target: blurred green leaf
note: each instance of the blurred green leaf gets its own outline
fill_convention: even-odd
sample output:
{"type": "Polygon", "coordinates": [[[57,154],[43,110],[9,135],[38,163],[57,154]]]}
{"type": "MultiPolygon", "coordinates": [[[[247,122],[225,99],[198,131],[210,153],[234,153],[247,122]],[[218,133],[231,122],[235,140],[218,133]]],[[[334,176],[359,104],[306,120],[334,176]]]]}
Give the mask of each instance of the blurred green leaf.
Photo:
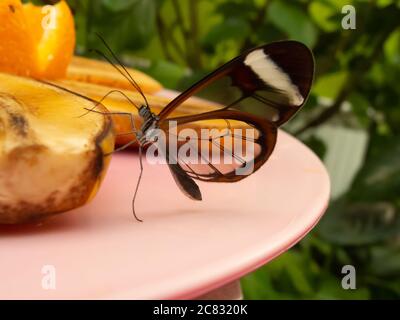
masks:
{"type": "Polygon", "coordinates": [[[364,199],[368,201],[383,201],[391,199],[400,199],[399,189],[400,191],[400,141],[396,136],[391,138],[376,138],[371,141],[372,147],[367,155],[367,160],[364,166],[358,174],[353,184],[353,188],[349,193],[348,197],[353,200],[357,200],[364,199]]]}
{"type": "Polygon", "coordinates": [[[315,152],[320,159],[324,159],[324,156],[326,152],[326,146],[324,142],[319,138],[315,135],[312,135],[305,140],[304,139],[305,144],[315,152]]]}
{"type": "Polygon", "coordinates": [[[137,49],[142,48],[148,44],[154,34],[155,26],[155,8],[156,10],[155,0],[135,0],[118,8],[118,10],[111,10],[101,2],[91,2],[91,17],[92,25],[88,35],[91,47],[98,48],[102,47],[96,36],[96,33],[102,35],[115,51],[119,51],[122,49],[137,49]]]}
{"type": "Polygon", "coordinates": [[[318,26],[326,32],[331,32],[337,30],[342,27],[339,20],[331,20],[332,16],[336,15],[338,11],[335,5],[327,1],[312,1],[309,7],[309,11],[312,17],[318,26]]]}
{"type": "Polygon", "coordinates": [[[384,51],[387,59],[392,63],[395,64],[400,64],[400,28],[399,28],[391,34],[391,35],[385,43],[384,51]]]}
{"type": "Polygon", "coordinates": [[[334,73],[328,74],[320,77],[314,85],[313,90],[314,94],[320,96],[334,99],[338,94],[342,88],[342,87],[346,85],[346,82],[348,78],[348,71],[340,71],[334,73]]]}
{"type": "Polygon", "coordinates": [[[137,4],[138,0],[101,0],[104,5],[105,8],[115,12],[130,9],[133,5],[137,4]]]}
{"type": "Polygon", "coordinates": [[[321,221],[318,228],[318,234],[326,240],[339,245],[356,246],[362,246],[371,244],[380,243],[396,236],[399,232],[399,222],[396,216],[393,206],[389,203],[353,203],[345,200],[341,200],[331,205],[326,214],[321,221]]]}
{"type": "Polygon", "coordinates": [[[318,32],[315,26],[305,13],[295,5],[292,3],[280,1],[273,1],[270,5],[268,12],[268,18],[273,24],[286,33],[290,38],[301,41],[307,44],[308,46],[313,47],[317,39],[318,32]]]}
{"type": "Polygon", "coordinates": [[[304,257],[296,252],[291,252],[293,253],[287,256],[286,267],[287,265],[287,272],[292,281],[293,284],[297,291],[303,295],[308,295],[312,294],[313,290],[310,281],[304,272],[304,257]]]}
{"type": "Polygon", "coordinates": [[[187,73],[186,69],[181,66],[175,64],[167,61],[162,60],[158,60],[153,63],[150,68],[146,69],[146,73],[152,76],[162,83],[165,87],[170,88],[176,88],[179,82],[183,76],[187,73]]]}
{"type": "Polygon", "coordinates": [[[256,7],[252,1],[236,1],[232,0],[228,2],[222,2],[217,5],[216,9],[216,13],[220,14],[227,18],[228,19],[233,17],[245,19],[252,18],[255,14],[256,13],[258,8],[256,7]]]}
{"type": "Polygon", "coordinates": [[[396,0],[377,0],[377,6],[380,7],[385,7],[390,5],[396,2],[396,0]]]}
{"type": "Polygon", "coordinates": [[[369,112],[371,112],[372,107],[370,101],[364,96],[357,93],[354,93],[350,95],[349,100],[352,106],[352,110],[353,112],[357,117],[361,125],[366,128],[370,125],[371,120],[370,117],[369,112]]]}
{"type": "Polygon", "coordinates": [[[343,299],[362,300],[370,298],[370,294],[367,288],[357,288],[354,290],[344,290],[341,286],[341,279],[333,277],[330,275],[326,275],[322,278],[322,282],[318,291],[315,296],[315,299],[325,299],[323,300],[332,299],[343,299]]]}
{"type": "Polygon", "coordinates": [[[372,248],[371,253],[371,262],[368,267],[368,271],[372,274],[376,276],[381,276],[396,277],[400,276],[400,247],[395,247],[381,246],[372,248]]]}
{"type": "Polygon", "coordinates": [[[228,40],[235,39],[235,41],[240,41],[250,35],[250,28],[246,20],[242,19],[233,18],[229,18],[223,22],[213,27],[207,35],[203,39],[202,43],[204,47],[209,53],[213,53],[215,49],[215,44],[219,44],[228,40]]]}

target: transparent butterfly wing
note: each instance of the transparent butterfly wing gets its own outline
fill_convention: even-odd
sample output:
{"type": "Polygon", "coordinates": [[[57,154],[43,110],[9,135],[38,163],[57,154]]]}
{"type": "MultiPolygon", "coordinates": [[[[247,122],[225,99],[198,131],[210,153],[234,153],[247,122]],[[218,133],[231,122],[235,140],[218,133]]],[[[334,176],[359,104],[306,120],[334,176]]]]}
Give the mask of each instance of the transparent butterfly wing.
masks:
{"type": "Polygon", "coordinates": [[[251,50],[232,60],[201,80],[170,102],[159,114],[160,121],[180,116],[189,115],[218,110],[235,110],[245,112],[264,119],[273,123],[278,127],[293,116],[305,102],[311,87],[314,71],[314,60],[311,52],[304,44],[294,41],[282,41],[265,45],[251,50]],[[195,96],[205,98],[217,102],[201,108],[195,108],[189,109],[181,103],[195,96]]]}

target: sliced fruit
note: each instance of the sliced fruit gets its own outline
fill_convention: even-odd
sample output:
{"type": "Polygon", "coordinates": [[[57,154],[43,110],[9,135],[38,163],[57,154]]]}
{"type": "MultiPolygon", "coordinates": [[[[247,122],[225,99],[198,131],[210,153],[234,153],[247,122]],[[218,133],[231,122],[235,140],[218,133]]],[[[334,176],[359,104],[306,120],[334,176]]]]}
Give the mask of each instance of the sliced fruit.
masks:
{"type": "MultiPolygon", "coordinates": [[[[55,84],[72,91],[83,95],[100,102],[102,98],[115,88],[113,88],[100,85],[69,80],[62,80],[53,82],[55,84]]],[[[136,107],[131,104],[121,93],[114,92],[105,99],[102,102],[109,112],[115,112],[132,113],[136,129],[141,127],[142,122],[138,114],[136,107]]],[[[117,145],[122,145],[134,139],[134,134],[126,134],[133,131],[130,118],[125,115],[112,115],[115,131],[117,133],[116,142],[117,145]]],[[[146,95],[154,111],[158,112],[171,100],[151,95],[146,95]]],[[[143,104],[143,99],[139,93],[133,91],[119,89],[117,90],[129,97],[129,99],[139,107],[143,104]]]]}
{"type": "MultiPolygon", "coordinates": [[[[86,203],[95,194],[106,171],[110,158],[107,154],[113,151],[114,141],[111,117],[91,112],[82,117],[87,108],[92,108],[96,105],[94,101],[48,84],[25,78],[0,73],[0,223],[20,223],[40,219],[49,215],[73,209],[86,203]]],[[[102,105],[98,105],[96,110],[107,111],[102,105]]]]}
{"type": "Polygon", "coordinates": [[[65,1],[61,1],[51,7],[50,5],[43,7],[34,5],[30,3],[22,5],[20,0],[1,0],[0,5],[0,71],[26,76],[51,79],[64,77],[70,61],[73,55],[75,43],[75,33],[73,17],[69,8],[65,1]]]}
{"type": "Polygon", "coordinates": [[[61,1],[52,6],[50,5],[44,7],[38,6],[28,3],[24,5],[24,10],[28,25],[30,29],[30,33],[36,46],[36,67],[37,76],[51,79],[65,77],[68,66],[72,58],[75,46],[75,29],[73,16],[66,2],[61,1]]]}
{"type": "MultiPolygon", "coordinates": [[[[125,89],[131,89],[132,85],[107,62],[74,56],[68,68],[67,79],[96,84],[104,85],[109,87],[125,89]]],[[[162,89],[162,85],[154,79],[140,71],[131,68],[127,68],[128,71],[133,78],[140,86],[144,93],[153,93],[162,89]]]]}
{"type": "Polygon", "coordinates": [[[14,73],[22,75],[29,76],[34,72],[35,60],[35,53],[34,44],[30,35],[30,31],[25,17],[24,8],[20,0],[1,0],[0,5],[0,71],[14,73]]]}

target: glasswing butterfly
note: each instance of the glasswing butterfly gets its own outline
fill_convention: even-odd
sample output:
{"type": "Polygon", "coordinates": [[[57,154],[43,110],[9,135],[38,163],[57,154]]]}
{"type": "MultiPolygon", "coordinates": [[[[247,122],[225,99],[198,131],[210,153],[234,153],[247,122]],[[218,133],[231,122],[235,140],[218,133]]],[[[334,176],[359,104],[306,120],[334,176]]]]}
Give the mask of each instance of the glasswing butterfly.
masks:
{"type": "Polygon", "coordinates": [[[194,200],[202,200],[201,192],[195,180],[211,182],[235,182],[245,178],[259,169],[267,160],[273,151],[277,138],[277,129],[294,115],[305,103],[311,88],[314,72],[314,61],[312,53],[304,44],[296,41],[281,41],[259,46],[240,55],[217,69],[193,85],[174,99],[158,114],[153,113],[143,92],[105,41],[100,37],[103,42],[119,66],[99,50],[95,51],[111,63],[133,86],[141,95],[145,102],[140,108],[125,96],[137,109],[142,121],[141,128],[136,130],[132,113],[120,113],[131,117],[131,123],[137,140],[119,148],[115,151],[124,149],[135,142],[139,142],[139,149],[141,170],[133,199],[133,212],[136,219],[141,221],[135,214],[134,204],[143,169],[142,162],[142,147],[156,144],[157,140],[150,137],[149,132],[155,129],[162,129],[165,133],[171,131],[169,124],[173,123],[176,130],[178,152],[172,155],[168,150],[169,139],[166,140],[167,147],[163,154],[177,185],[185,195],[194,200]],[[211,104],[207,110],[188,110],[181,106],[183,102],[195,95],[202,96],[209,91],[220,92],[219,103],[211,104]],[[216,122],[226,130],[225,134],[218,133],[207,137],[188,141],[187,137],[181,137],[179,133],[188,128],[212,129],[216,122]],[[179,149],[189,142],[197,144],[200,162],[196,164],[188,163],[179,156],[179,149]],[[232,160],[221,163],[214,163],[201,152],[206,147],[217,147],[220,153],[232,160]],[[250,159],[245,160],[231,147],[234,143],[251,144],[254,151],[250,159]],[[243,174],[237,174],[237,170],[246,166],[252,161],[252,170],[243,174]],[[244,132],[245,128],[255,131],[251,138],[234,132],[244,132]]]}

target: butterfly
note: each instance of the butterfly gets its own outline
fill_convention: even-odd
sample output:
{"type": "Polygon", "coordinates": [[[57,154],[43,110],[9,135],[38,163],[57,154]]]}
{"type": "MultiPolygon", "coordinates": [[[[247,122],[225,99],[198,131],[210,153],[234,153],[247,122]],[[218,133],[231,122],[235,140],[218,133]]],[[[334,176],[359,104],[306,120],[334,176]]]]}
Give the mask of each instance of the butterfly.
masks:
{"type": "MultiPolygon", "coordinates": [[[[273,151],[277,140],[278,127],[288,121],[305,104],[312,85],[314,73],[314,60],[312,52],[302,43],[289,40],[270,43],[249,50],[223,65],[190,87],[171,101],[157,115],[153,112],[142,90],[104,40],[104,44],[117,62],[119,67],[107,56],[98,51],[106,59],[124,76],[143,97],[145,103],[139,107],[135,105],[141,120],[141,127],[133,130],[139,143],[140,162],[141,170],[133,199],[133,212],[136,219],[140,221],[134,210],[134,203],[143,171],[142,154],[144,146],[156,146],[157,139],[149,138],[149,133],[156,129],[161,129],[170,136],[165,141],[167,148],[162,152],[177,185],[186,196],[194,200],[202,200],[202,195],[196,180],[210,182],[234,182],[242,180],[258,170],[268,159],[273,151]],[[220,97],[218,103],[212,104],[205,110],[187,110],[182,103],[194,96],[207,96],[207,92],[218,92],[220,97]],[[215,129],[217,126],[219,131],[204,138],[200,135],[190,140],[180,134],[191,127],[197,133],[204,129],[215,129]],[[201,161],[192,164],[179,151],[183,148],[187,149],[188,142],[196,150],[201,161]],[[253,152],[245,157],[233,148],[234,144],[243,145],[250,145],[253,152]],[[206,148],[213,149],[227,161],[215,163],[208,157],[210,150],[202,151],[206,148]],[[177,153],[171,153],[168,148],[171,144],[171,122],[173,124],[177,153]],[[238,169],[245,168],[251,162],[251,170],[242,174],[237,174],[238,169]],[[251,137],[241,133],[247,130],[253,130],[251,137]]],[[[133,141],[116,150],[122,150],[135,141],[133,141]]],[[[131,121],[134,128],[133,115],[129,113],[131,121]]]]}

